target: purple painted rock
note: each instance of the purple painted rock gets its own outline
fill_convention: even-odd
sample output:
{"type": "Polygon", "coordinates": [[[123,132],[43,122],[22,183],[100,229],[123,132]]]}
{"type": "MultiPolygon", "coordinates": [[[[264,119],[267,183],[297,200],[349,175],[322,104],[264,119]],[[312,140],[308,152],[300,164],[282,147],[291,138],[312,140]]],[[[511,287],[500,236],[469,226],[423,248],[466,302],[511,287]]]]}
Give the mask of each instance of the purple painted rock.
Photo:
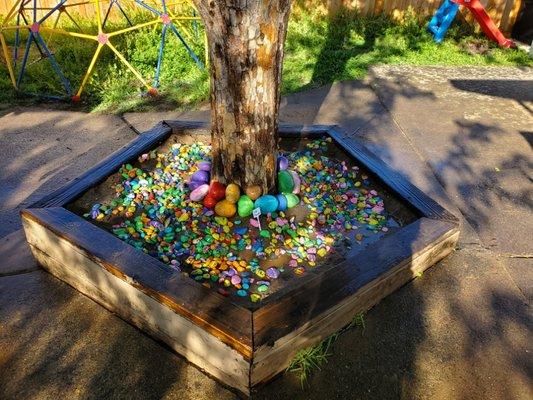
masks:
{"type": "Polygon", "coordinates": [[[301,180],[299,176],[296,172],[291,170],[292,171],[289,171],[293,179],[294,185],[294,189],[293,187],[292,193],[297,194],[300,192],[301,184],[301,180]]]}
{"type": "Polygon", "coordinates": [[[210,176],[209,172],[202,170],[198,170],[192,174],[190,181],[193,182],[193,181],[197,181],[206,183],[209,182],[210,176]]]}
{"type": "Polygon", "coordinates": [[[289,164],[289,160],[284,156],[279,156],[277,161],[278,163],[278,171],[284,170],[288,169],[289,164]]]}
{"type": "Polygon", "coordinates": [[[193,191],[199,187],[208,183],[200,181],[190,181],[188,185],[191,190],[193,191]]]}
{"type": "Polygon", "coordinates": [[[197,164],[197,165],[199,169],[200,170],[209,172],[211,169],[211,163],[206,161],[202,161],[197,164]]]}
{"type": "Polygon", "coordinates": [[[272,267],[267,269],[266,274],[269,278],[273,279],[277,279],[279,277],[280,273],[278,269],[274,267],[272,267]]]}
{"type": "Polygon", "coordinates": [[[209,185],[207,184],[202,184],[194,189],[190,194],[190,200],[197,202],[198,202],[202,201],[207,194],[209,190],[209,185]]]}

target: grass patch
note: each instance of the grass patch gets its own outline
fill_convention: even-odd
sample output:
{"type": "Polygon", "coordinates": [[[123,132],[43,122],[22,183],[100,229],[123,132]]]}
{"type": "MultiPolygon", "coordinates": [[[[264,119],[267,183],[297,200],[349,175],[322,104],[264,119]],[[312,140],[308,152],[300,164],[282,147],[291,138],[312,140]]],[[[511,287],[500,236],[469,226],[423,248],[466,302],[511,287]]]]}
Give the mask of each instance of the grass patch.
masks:
{"type": "MultiPolygon", "coordinates": [[[[346,11],[330,18],[321,15],[295,10],[289,22],[283,71],[282,93],[286,94],[342,80],[363,78],[370,67],[378,64],[440,65],[448,66],[497,65],[533,65],[525,52],[511,49],[501,49],[481,36],[473,33],[470,28],[454,23],[443,43],[437,46],[425,29],[426,21],[419,21],[414,14],[408,15],[401,23],[384,16],[363,17],[352,11],[346,11]],[[484,51],[471,51],[474,47],[484,51]]],[[[92,111],[115,113],[156,109],[191,109],[208,100],[209,90],[208,74],[198,69],[176,37],[170,33],[167,37],[161,77],[160,95],[154,98],[144,95],[142,86],[108,48],[104,48],[94,73],[82,97],[82,103],[74,107],[92,111]]],[[[142,75],[150,80],[154,77],[160,36],[160,27],[142,29],[113,39],[113,43],[142,75]]],[[[73,88],[77,88],[94,51],[94,42],[54,35],[50,46],[73,88]]],[[[21,88],[24,92],[62,95],[61,86],[46,59],[39,61],[39,53],[33,50],[28,71],[21,88]]],[[[12,88],[4,60],[0,57],[0,109],[17,104],[31,104],[44,99],[15,92],[12,88]]],[[[201,27],[197,37],[190,37],[189,42],[197,55],[204,55],[201,27]]],[[[96,32],[96,27],[91,20],[79,20],[85,32],[96,32]]],[[[136,22],[153,18],[142,12],[136,12],[132,17],[136,22]]],[[[10,32],[6,38],[11,47],[14,42],[14,36],[10,32]]],[[[27,37],[23,34],[21,51],[27,37]]],[[[119,29],[118,25],[107,30],[119,29]]]]}
{"type": "Polygon", "coordinates": [[[299,350],[287,368],[286,371],[296,374],[300,381],[302,387],[313,372],[320,370],[322,365],[327,363],[327,358],[332,354],[329,352],[332,345],[337,339],[341,333],[349,329],[356,328],[365,329],[364,313],[356,314],[350,323],[339,331],[334,333],[315,346],[299,350]]]}

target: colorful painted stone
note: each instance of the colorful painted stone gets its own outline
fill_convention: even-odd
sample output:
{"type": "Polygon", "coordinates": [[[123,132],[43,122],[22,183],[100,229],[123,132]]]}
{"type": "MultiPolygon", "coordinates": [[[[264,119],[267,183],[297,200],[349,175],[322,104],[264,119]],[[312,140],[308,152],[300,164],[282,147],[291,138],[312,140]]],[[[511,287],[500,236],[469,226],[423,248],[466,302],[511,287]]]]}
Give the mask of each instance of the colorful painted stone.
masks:
{"type": "Polygon", "coordinates": [[[260,186],[250,186],[245,189],[245,194],[253,201],[254,201],[260,197],[262,193],[262,190],[260,186]]]}
{"type": "Polygon", "coordinates": [[[192,182],[194,181],[198,182],[202,182],[206,183],[209,181],[210,177],[210,176],[209,172],[202,170],[198,170],[192,174],[190,181],[192,182]]]}
{"type": "Polygon", "coordinates": [[[190,190],[192,191],[205,184],[207,184],[207,182],[199,181],[190,181],[188,185],[190,190]]]}
{"type": "Polygon", "coordinates": [[[211,163],[207,161],[202,161],[197,164],[199,170],[208,171],[208,173],[211,169],[211,163]]]}
{"type": "Polygon", "coordinates": [[[288,208],[287,199],[284,194],[277,194],[276,197],[278,201],[278,206],[277,210],[280,211],[284,211],[288,208]]]}
{"type": "Polygon", "coordinates": [[[294,181],[292,176],[288,171],[284,170],[283,170],[278,173],[278,189],[280,193],[292,193],[292,192],[294,188],[294,181]]]}
{"type": "Polygon", "coordinates": [[[229,218],[236,214],[237,209],[234,203],[231,202],[225,199],[220,201],[215,205],[215,213],[220,216],[229,218]]]}
{"type": "Polygon", "coordinates": [[[289,161],[287,158],[287,157],[280,155],[278,158],[277,163],[278,161],[278,171],[287,170],[289,165],[289,161]]]}
{"type": "Polygon", "coordinates": [[[273,267],[266,269],[266,274],[269,278],[273,279],[277,279],[279,277],[280,273],[280,272],[277,268],[273,267]]]}
{"type": "Polygon", "coordinates": [[[290,170],[289,172],[291,175],[293,179],[294,185],[294,189],[293,187],[292,193],[296,194],[300,193],[301,184],[301,180],[298,174],[294,171],[290,170]]]}
{"type": "Polygon", "coordinates": [[[207,184],[202,184],[195,189],[191,192],[189,198],[193,201],[198,202],[202,201],[207,194],[209,190],[209,185],[207,184]]]}
{"type": "Polygon", "coordinates": [[[298,196],[292,193],[286,193],[284,194],[287,200],[287,206],[288,208],[292,208],[299,204],[300,200],[299,200],[298,196]]]}
{"type": "Polygon", "coordinates": [[[237,208],[238,214],[241,217],[247,217],[251,215],[254,207],[254,204],[250,197],[246,195],[242,195],[239,199],[237,204],[237,208]]]}
{"type": "Polygon", "coordinates": [[[212,181],[210,185],[209,192],[208,190],[208,195],[213,198],[217,201],[224,199],[226,191],[226,189],[224,185],[216,181],[212,181]]]}
{"type": "Polygon", "coordinates": [[[262,214],[266,214],[274,212],[277,208],[278,206],[278,202],[277,198],[271,195],[264,195],[255,200],[254,204],[254,208],[260,208],[262,214]]]}
{"type": "Polygon", "coordinates": [[[206,208],[211,209],[213,209],[216,205],[218,202],[217,200],[208,193],[204,198],[203,200],[203,204],[206,208]]]}
{"type": "Polygon", "coordinates": [[[230,183],[226,188],[225,193],[225,198],[232,203],[236,203],[239,199],[240,195],[240,189],[238,185],[234,183],[230,183]]]}

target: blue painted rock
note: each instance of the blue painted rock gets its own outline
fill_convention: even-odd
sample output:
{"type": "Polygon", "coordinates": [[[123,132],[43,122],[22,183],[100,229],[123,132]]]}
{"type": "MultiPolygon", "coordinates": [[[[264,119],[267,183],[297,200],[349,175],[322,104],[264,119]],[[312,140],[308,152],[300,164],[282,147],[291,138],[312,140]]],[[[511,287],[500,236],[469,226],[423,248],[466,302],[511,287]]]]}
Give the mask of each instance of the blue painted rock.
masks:
{"type": "Polygon", "coordinates": [[[220,216],[229,218],[236,214],[237,209],[235,204],[225,199],[223,200],[218,202],[215,206],[215,213],[220,216]]]}
{"type": "Polygon", "coordinates": [[[209,185],[207,184],[202,184],[194,189],[190,194],[190,200],[197,202],[199,202],[204,199],[204,198],[207,194],[209,190],[209,185]]]}
{"type": "Polygon", "coordinates": [[[301,184],[301,180],[299,176],[296,172],[291,170],[292,171],[289,171],[293,179],[294,185],[294,189],[293,187],[292,193],[298,194],[300,192],[301,184]]]}
{"type": "Polygon", "coordinates": [[[278,189],[280,193],[292,193],[292,192],[294,188],[294,181],[292,176],[289,171],[283,170],[278,173],[278,189]]]}
{"type": "Polygon", "coordinates": [[[239,215],[239,216],[244,217],[251,215],[254,207],[254,203],[250,198],[250,197],[246,195],[242,195],[239,199],[237,205],[237,211],[239,215]]]}
{"type": "Polygon", "coordinates": [[[292,193],[288,193],[284,194],[287,200],[287,207],[290,208],[291,208],[299,204],[299,200],[298,196],[292,193]]]}
{"type": "Polygon", "coordinates": [[[271,195],[263,195],[256,200],[254,204],[255,209],[256,208],[260,208],[262,214],[265,214],[275,212],[278,207],[278,202],[277,198],[271,195]]]}
{"type": "Polygon", "coordinates": [[[289,164],[289,160],[284,156],[279,156],[277,161],[278,163],[278,171],[280,171],[288,169],[289,164]]]}
{"type": "Polygon", "coordinates": [[[277,194],[276,197],[278,201],[278,206],[277,210],[279,211],[283,211],[287,209],[287,201],[286,197],[282,194],[277,194]]]}
{"type": "Polygon", "coordinates": [[[209,172],[202,170],[198,170],[192,174],[190,181],[192,182],[195,181],[207,183],[209,180],[210,176],[209,172]]]}

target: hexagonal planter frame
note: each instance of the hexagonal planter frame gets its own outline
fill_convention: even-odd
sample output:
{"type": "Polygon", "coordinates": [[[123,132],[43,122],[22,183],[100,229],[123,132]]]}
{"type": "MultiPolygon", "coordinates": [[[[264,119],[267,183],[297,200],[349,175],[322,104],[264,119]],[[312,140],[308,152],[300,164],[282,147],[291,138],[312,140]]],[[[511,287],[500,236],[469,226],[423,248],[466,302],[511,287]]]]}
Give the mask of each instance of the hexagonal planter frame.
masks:
{"type": "Polygon", "coordinates": [[[193,133],[206,128],[205,123],[195,122],[165,121],[143,134],[71,183],[39,201],[21,213],[27,240],[36,259],[49,272],[147,333],[162,341],[196,365],[225,384],[249,396],[252,388],[267,381],[286,368],[298,349],[314,345],[350,322],[354,315],[370,308],[383,298],[450,253],[456,245],[459,235],[458,220],[365,148],[357,139],[344,136],[335,126],[310,126],[280,125],[279,132],[282,137],[330,137],[359,163],[378,177],[385,186],[406,202],[417,214],[416,220],[363,249],[358,257],[343,260],[320,271],[302,276],[296,284],[273,294],[257,305],[246,307],[170,269],[158,260],[133,248],[113,235],[66,209],[67,205],[117,171],[122,164],[133,161],[143,153],[155,148],[174,133],[193,133]]]}

